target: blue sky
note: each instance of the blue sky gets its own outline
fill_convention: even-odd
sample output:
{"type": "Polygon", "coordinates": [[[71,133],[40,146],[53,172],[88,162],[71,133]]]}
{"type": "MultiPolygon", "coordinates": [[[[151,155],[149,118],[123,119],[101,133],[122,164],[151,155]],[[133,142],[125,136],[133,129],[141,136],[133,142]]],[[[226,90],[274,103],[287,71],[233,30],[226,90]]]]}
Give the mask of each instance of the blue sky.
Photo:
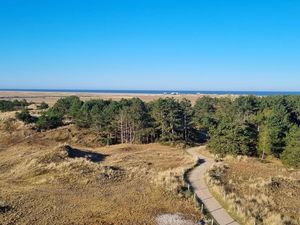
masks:
{"type": "Polygon", "coordinates": [[[157,90],[161,89],[192,90],[300,90],[300,0],[269,0],[226,0],[171,1],[145,0],[130,1],[122,0],[99,1],[15,0],[0,0],[0,88],[38,88],[101,89],[139,89],[157,90]]]}

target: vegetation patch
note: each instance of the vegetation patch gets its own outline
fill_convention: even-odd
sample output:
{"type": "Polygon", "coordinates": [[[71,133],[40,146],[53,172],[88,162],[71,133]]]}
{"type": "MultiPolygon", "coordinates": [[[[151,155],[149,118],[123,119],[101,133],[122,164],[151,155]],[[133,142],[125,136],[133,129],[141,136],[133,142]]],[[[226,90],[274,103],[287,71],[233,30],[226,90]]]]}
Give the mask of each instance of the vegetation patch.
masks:
{"type": "Polygon", "coordinates": [[[162,98],[149,102],[144,102],[137,98],[115,100],[94,100],[82,101],[79,97],[71,96],[58,100],[50,109],[44,104],[32,109],[28,109],[28,103],[24,101],[0,101],[1,116],[0,131],[1,151],[3,158],[0,168],[2,178],[10,183],[28,185],[46,184],[67,186],[73,184],[78,186],[91,184],[100,186],[110,183],[118,184],[126,181],[139,192],[142,187],[150,187],[146,190],[163,188],[166,192],[174,194],[182,200],[188,195],[181,177],[186,164],[190,166],[190,162],[173,146],[184,147],[207,142],[210,152],[221,158],[232,155],[237,159],[218,164],[209,172],[209,183],[227,199],[233,209],[252,222],[269,224],[298,222],[296,206],[300,208],[298,199],[299,193],[298,177],[290,174],[296,174],[300,164],[300,141],[300,96],[275,96],[261,97],[249,96],[213,98],[209,97],[199,98],[193,106],[188,99],[162,98]],[[165,143],[156,148],[139,145],[153,142],[165,143]],[[248,156],[258,158],[260,162],[252,160],[253,165],[248,165],[248,156]],[[281,162],[290,169],[291,173],[281,166],[281,162]],[[12,114],[18,119],[5,118],[12,114]],[[276,164],[268,163],[271,156],[276,164]],[[147,184],[143,183],[141,179],[147,179],[147,184]],[[11,158],[5,157],[12,152],[11,158]],[[292,207],[287,201],[293,202],[292,207]],[[20,112],[8,112],[17,110],[20,112]],[[100,146],[111,146],[106,148],[100,146]]]}
{"type": "Polygon", "coordinates": [[[45,132],[34,134],[34,141],[26,140],[14,146],[9,147],[4,151],[0,151],[0,196],[5,196],[5,201],[14,206],[12,210],[0,214],[0,220],[2,224],[35,224],[37,220],[41,224],[66,224],[70,223],[79,224],[144,224],[157,225],[156,220],[157,216],[165,214],[181,215],[184,221],[191,221],[195,224],[201,217],[199,210],[195,207],[192,200],[179,195],[176,188],[182,184],[180,179],[183,169],[191,166],[193,162],[182,150],[157,144],[141,145],[133,145],[129,144],[104,147],[91,148],[62,144],[53,139],[55,130],[45,132]],[[175,188],[169,189],[169,184],[175,188]]]}
{"type": "Polygon", "coordinates": [[[5,213],[7,213],[10,209],[11,211],[12,207],[6,203],[1,201],[0,202],[0,214],[5,213]]]}
{"type": "MultiPolygon", "coordinates": [[[[260,157],[263,161],[268,156],[280,158],[285,165],[295,168],[300,168],[300,144],[299,140],[300,134],[300,96],[269,96],[265,97],[243,96],[232,98],[227,97],[221,98],[202,97],[197,100],[193,106],[188,99],[177,100],[173,98],[160,98],[151,102],[147,103],[137,98],[123,99],[119,101],[107,100],[96,100],[82,101],[76,95],[59,99],[50,109],[44,102],[37,107],[41,111],[41,115],[37,118],[26,109],[16,114],[17,118],[26,123],[35,123],[36,130],[41,131],[50,130],[73,122],[78,128],[89,129],[97,133],[99,142],[106,145],[122,143],[148,143],[153,142],[170,143],[181,146],[187,146],[207,141],[209,147],[212,152],[221,156],[230,155],[243,155],[260,157]]],[[[4,108],[15,110],[17,106],[24,108],[29,103],[25,102],[1,102],[4,108]],[[5,105],[16,106],[11,108],[5,105]]]]}
{"type": "Polygon", "coordinates": [[[19,100],[21,101],[17,100],[12,101],[4,100],[0,100],[0,112],[14,111],[17,110],[24,109],[25,107],[30,105],[30,103],[29,103],[25,100],[19,100]]]}
{"type": "Polygon", "coordinates": [[[273,171],[270,175],[268,166],[257,162],[253,164],[246,161],[242,162],[228,161],[227,163],[219,162],[214,164],[207,174],[207,180],[211,189],[223,198],[222,201],[226,202],[227,208],[244,220],[245,224],[299,224],[300,220],[299,215],[299,207],[300,185],[299,180],[290,176],[286,176],[284,172],[280,173],[273,171]],[[256,173],[259,169],[260,173],[256,173]]]}

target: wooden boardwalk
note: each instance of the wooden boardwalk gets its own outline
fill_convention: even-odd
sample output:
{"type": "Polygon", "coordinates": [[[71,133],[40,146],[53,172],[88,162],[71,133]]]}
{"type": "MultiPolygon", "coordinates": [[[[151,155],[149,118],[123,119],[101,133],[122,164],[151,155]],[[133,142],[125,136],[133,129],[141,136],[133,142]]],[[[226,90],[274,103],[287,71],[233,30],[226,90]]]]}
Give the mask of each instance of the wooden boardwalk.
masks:
{"type": "Polygon", "coordinates": [[[205,180],[205,174],[207,170],[213,163],[213,159],[200,155],[196,150],[200,148],[191,148],[186,151],[196,159],[194,160],[201,160],[201,163],[190,172],[188,179],[194,191],[197,196],[204,204],[216,222],[220,225],[239,225],[227,212],[220,204],[212,195],[208,189],[205,180]]]}

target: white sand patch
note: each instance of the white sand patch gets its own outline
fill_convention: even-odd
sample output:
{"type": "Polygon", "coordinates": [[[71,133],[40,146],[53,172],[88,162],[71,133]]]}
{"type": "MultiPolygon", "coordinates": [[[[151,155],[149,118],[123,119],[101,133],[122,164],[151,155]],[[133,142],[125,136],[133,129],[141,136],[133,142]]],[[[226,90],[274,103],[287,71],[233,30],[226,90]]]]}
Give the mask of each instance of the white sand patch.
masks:
{"type": "Polygon", "coordinates": [[[197,225],[193,221],[185,219],[180,215],[178,214],[165,214],[157,216],[156,221],[158,225],[197,225]]]}

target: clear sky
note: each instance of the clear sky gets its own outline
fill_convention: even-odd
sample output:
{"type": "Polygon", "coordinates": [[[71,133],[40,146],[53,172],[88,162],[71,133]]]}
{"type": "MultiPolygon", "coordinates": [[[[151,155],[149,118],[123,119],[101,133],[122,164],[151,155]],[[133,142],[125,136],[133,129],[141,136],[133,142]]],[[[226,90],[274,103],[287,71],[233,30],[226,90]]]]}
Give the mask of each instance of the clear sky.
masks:
{"type": "Polygon", "coordinates": [[[162,89],[193,90],[300,90],[300,0],[199,0],[195,1],[183,0],[139,0],[135,1],[117,0],[78,1],[50,0],[0,0],[0,88],[38,88],[101,89],[140,89],[157,90],[162,89]]]}

